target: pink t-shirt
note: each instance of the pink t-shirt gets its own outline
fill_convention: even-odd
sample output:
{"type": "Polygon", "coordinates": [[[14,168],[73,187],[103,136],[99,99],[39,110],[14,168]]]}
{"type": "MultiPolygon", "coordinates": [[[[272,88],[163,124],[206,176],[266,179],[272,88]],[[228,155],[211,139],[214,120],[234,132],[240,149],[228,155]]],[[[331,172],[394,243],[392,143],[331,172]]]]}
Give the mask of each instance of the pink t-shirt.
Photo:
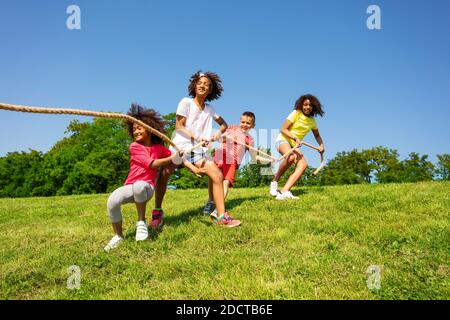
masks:
{"type": "Polygon", "coordinates": [[[156,144],[148,147],[135,142],[134,142],[129,145],[130,159],[130,169],[129,174],[124,184],[125,185],[132,184],[139,180],[148,182],[152,186],[154,187],[154,182],[157,177],[157,170],[150,167],[154,160],[169,157],[171,154],[170,150],[163,146],[164,145],[156,144]]]}
{"type": "MultiPolygon", "coordinates": [[[[221,147],[216,150],[214,158],[214,161],[219,164],[236,164],[238,168],[248,148],[234,142],[230,139],[228,139],[223,142],[221,147]]],[[[254,147],[254,139],[248,134],[242,131],[239,125],[232,125],[227,129],[226,134],[235,141],[254,147]]]]}

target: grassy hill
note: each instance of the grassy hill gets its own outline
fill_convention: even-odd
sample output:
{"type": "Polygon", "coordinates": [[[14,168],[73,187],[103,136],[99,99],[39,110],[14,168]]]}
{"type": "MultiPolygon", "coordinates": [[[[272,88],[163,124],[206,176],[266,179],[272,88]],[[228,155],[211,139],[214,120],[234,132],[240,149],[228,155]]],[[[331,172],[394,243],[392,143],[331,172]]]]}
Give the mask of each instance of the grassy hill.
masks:
{"type": "Polygon", "coordinates": [[[450,182],[432,182],[414,184],[367,185],[303,188],[294,190],[301,200],[280,202],[270,197],[267,188],[241,189],[231,190],[227,206],[233,216],[243,221],[242,226],[232,229],[216,226],[201,210],[206,199],[206,190],[169,190],[165,200],[166,220],[162,230],[152,233],[149,240],[138,243],[134,242],[136,215],[135,207],[131,204],[123,207],[126,241],[117,249],[106,254],[102,249],[113,234],[105,211],[108,194],[42,198],[0,199],[0,299],[450,299],[450,182]],[[68,267],[75,264],[81,268],[81,287],[77,290],[67,290],[68,267]],[[367,269],[373,265],[380,267],[380,289],[368,289],[367,282],[371,275],[367,269]]]}

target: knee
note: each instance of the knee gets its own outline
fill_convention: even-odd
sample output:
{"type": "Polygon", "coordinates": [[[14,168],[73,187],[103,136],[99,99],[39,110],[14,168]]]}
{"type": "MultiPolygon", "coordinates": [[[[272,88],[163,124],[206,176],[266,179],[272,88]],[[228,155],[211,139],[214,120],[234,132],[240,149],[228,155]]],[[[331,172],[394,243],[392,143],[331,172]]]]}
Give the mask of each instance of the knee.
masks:
{"type": "Polygon", "coordinates": [[[223,175],[221,171],[219,170],[212,172],[211,178],[213,182],[218,183],[222,183],[223,181],[223,175]]]}
{"type": "Polygon", "coordinates": [[[122,220],[121,207],[120,209],[121,204],[120,200],[116,197],[115,198],[113,194],[108,198],[107,203],[107,210],[109,218],[111,222],[112,223],[116,223],[121,221],[122,220]]]}
{"type": "Polygon", "coordinates": [[[168,181],[170,174],[166,168],[162,168],[158,173],[157,181],[155,182],[159,183],[168,181]]]}
{"type": "Polygon", "coordinates": [[[158,175],[158,179],[157,180],[163,181],[167,181],[175,169],[176,168],[172,165],[168,165],[161,168],[158,175]]]}
{"type": "Polygon", "coordinates": [[[308,163],[303,156],[301,159],[297,161],[296,166],[298,168],[302,168],[306,169],[308,167],[308,163]]]}
{"type": "Polygon", "coordinates": [[[113,195],[110,195],[107,201],[107,207],[108,211],[110,211],[119,208],[121,204],[119,199],[112,194],[113,195]]]}
{"type": "Polygon", "coordinates": [[[287,163],[290,164],[295,163],[297,160],[296,155],[292,154],[288,156],[287,159],[287,163]]]}
{"type": "Polygon", "coordinates": [[[222,182],[223,180],[223,175],[221,170],[214,164],[207,164],[206,168],[207,170],[207,174],[212,181],[215,182],[222,182]]]}
{"type": "Polygon", "coordinates": [[[133,184],[133,193],[136,194],[143,194],[146,190],[148,183],[143,181],[138,181],[133,184]]]}
{"type": "Polygon", "coordinates": [[[138,181],[133,184],[133,194],[135,201],[135,202],[140,203],[148,201],[151,195],[151,187],[147,182],[143,181],[138,181]]]}

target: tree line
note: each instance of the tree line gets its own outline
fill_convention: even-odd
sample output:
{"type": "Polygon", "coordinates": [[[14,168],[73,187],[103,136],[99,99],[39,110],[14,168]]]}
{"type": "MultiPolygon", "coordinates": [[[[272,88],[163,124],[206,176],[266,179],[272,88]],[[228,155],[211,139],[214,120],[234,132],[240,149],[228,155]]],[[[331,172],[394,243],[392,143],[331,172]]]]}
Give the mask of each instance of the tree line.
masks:
{"type": "MultiPolygon", "coordinates": [[[[27,152],[12,152],[0,158],[0,197],[21,197],[100,193],[109,193],[124,183],[129,169],[129,158],[128,147],[131,141],[125,126],[120,120],[112,119],[96,118],[91,122],[80,122],[76,120],[70,122],[66,130],[69,136],[58,141],[48,152],[44,153],[34,150],[27,152]]],[[[313,176],[314,168],[308,167],[299,184],[308,186],[371,183],[395,183],[437,180],[449,180],[450,162],[450,154],[437,155],[438,161],[436,165],[429,161],[428,156],[412,152],[405,160],[400,160],[397,151],[382,146],[360,151],[356,150],[339,152],[334,158],[329,161],[319,175],[313,176]]],[[[272,169],[267,165],[249,163],[239,168],[234,187],[268,186],[273,176],[267,174],[272,169]]],[[[176,170],[169,180],[169,185],[182,189],[207,187],[208,180],[206,176],[198,178],[189,170],[182,168],[176,170]]],[[[166,129],[170,137],[175,127],[175,113],[163,116],[167,123],[166,129]]],[[[286,180],[289,175],[289,171],[282,177],[286,180]]]]}

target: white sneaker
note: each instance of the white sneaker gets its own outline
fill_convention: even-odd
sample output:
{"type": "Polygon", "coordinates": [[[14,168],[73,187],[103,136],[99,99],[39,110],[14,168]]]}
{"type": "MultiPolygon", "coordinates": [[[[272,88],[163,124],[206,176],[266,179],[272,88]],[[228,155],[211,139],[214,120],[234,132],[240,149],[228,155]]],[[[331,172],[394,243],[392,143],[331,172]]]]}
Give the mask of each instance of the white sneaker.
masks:
{"type": "Polygon", "coordinates": [[[278,191],[278,183],[276,181],[272,181],[270,185],[270,195],[275,197],[276,195],[277,197],[278,191]]]}
{"type": "Polygon", "coordinates": [[[281,193],[281,192],[277,194],[276,199],[276,200],[280,200],[295,199],[299,199],[299,197],[295,196],[289,191],[286,191],[281,193]]]}
{"type": "Polygon", "coordinates": [[[148,227],[145,221],[139,221],[137,222],[136,231],[136,241],[142,241],[147,239],[148,237],[148,227]]]}
{"type": "Polygon", "coordinates": [[[108,252],[112,249],[113,249],[117,248],[121,241],[122,242],[123,240],[124,239],[117,235],[115,235],[104,248],[105,251],[108,252]]]}

